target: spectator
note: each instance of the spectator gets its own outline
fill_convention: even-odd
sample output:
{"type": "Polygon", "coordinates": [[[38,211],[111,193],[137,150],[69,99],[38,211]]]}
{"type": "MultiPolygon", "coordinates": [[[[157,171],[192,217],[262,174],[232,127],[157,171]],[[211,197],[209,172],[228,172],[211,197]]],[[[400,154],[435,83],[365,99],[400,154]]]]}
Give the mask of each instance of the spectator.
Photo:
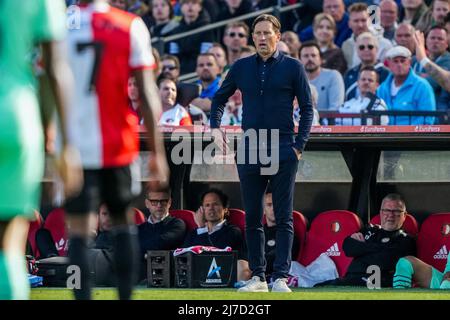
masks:
{"type": "Polygon", "coordinates": [[[277,43],[277,50],[281,53],[286,54],[284,55],[290,56],[290,52],[289,48],[286,43],[281,40],[277,43]]]}
{"type": "Polygon", "coordinates": [[[239,59],[244,58],[250,56],[254,54],[256,54],[256,48],[254,46],[248,45],[243,47],[242,46],[240,57],[239,55],[239,59]]]}
{"type": "MultiPolygon", "coordinates": [[[[428,33],[426,39],[426,46],[428,50],[430,60],[443,69],[449,71],[450,69],[450,53],[447,51],[448,47],[448,35],[446,29],[439,26],[434,26],[428,33]]],[[[450,107],[450,95],[430,76],[426,70],[419,65],[419,74],[428,80],[434,91],[436,102],[436,106],[437,110],[442,110],[447,111],[450,107]]]]}
{"type": "MultiPolygon", "coordinates": [[[[334,40],[335,44],[340,48],[346,39],[347,40],[351,35],[352,31],[349,26],[349,17],[345,10],[345,5],[343,0],[323,0],[323,12],[332,16],[336,24],[336,29],[337,29],[334,40]]],[[[313,31],[313,27],[309,26],[299,33],[299,37],[302,42],[312,40],[314,36],[313,31]]]]}
{"type": "Polygon", "coordinates": [[[173,19],[174,15],[173,8],[170,0],[150,0],[150,8],[153,22],[149,29],[151,33],[152,37],[160,37],[165,36],[171,33],[179,24],[176,20],[173,19]]]}
{"type": "MultiPolygon", "coordinates": [[[[142,267],[140,272],[145,272],[146,269],[145,258],[147,251],[154,250],[172,250],[182,246],[186,232],[186,226],[183,220],[168,215],[171,204],[171,192],[170,187],[166,189],[152,191],[149,189],[146,190],[145,199],[145,205],[150,214],[147,221],[138,226],[138,234],[141,256],[142,267]]],[[[144,278],[146,273],[141,273],[141,279],[144,278]]]]}
{"type": "Polygon", "coordinates": [[[251,0],[252,11],[258,11],[267,8],[271,6],[274,6],[278,4],[277,1],[278,0],[251,0]]]}
{"type": "Polygon", "coordinates": [[[202,86],[202,90],[200,96],[192,101],[191,104],[201,109],[208,114],[211,108],[211,101],[214,95],[219,88],[219,83],[221,78],[218,64],[214,54],[210,53],[205,53],[199,55],[197,59],[197,65],[196,72],[199,79],[198,83],[202,86]]]}
{"type": "Polygon", "coordinates": [[[438,66],[428,58],[426,57],[425,42],[423,34],[419,31],[416,31],[414,37],[416,48],[416,53],[418,62],[430,75],[434,80],[438,82],[440,86],[442,86],[445,91],[450,92],[450,71],[445,70],[438,66]]]}
{"type": "Polygon", "coordinates": [[[358,87],[357,80],[361,69],[366,66],[373,66],[377,72],[381,83],[389,76],[389,71],[382,62],[377,61],[378,42],[376,37],[369,32],[364,32],[358,36],[356,43],[356,48],[358,57],[361,62],[360,64],[348,70],[344,77],[345,89],[345,94],[346,100],[348,100],[359,97],[360,93],[358,87]]]}
{"type": "Polygon", "coordinates": [[[186,238],[183,246],[188,247],[198,245],[211,246],[223,249],[228,246],[238,251],[238,281],[243,280],[248,280],[250,275],[246,254],[246,248],[244,239],[240,230],[237,226],[232,225],[227,222],[228,214],[228,196],[218,189],[210,189],[201,196],[201,205],[195,214],[195,218],[198,228],[192,231],[186,238]]]}
{"type": "MultiPolygon", "coordinates": [[[[359,96],[346,101],[339,109],[339,113],[359,113],[364,110],[369,112],[373,110],[376,111],[383,111],[387,110],[386,104],[383,100],[376,96],[376,90],[379,85],[379,76],[376,69],[372,66],[363,66],[359,72],[359,77],[357,83],[359,92],[360,92],[359,96]]],[[[336,124],[349,125],[361,125],[361,118],[342,118],[340,119],[336,119],[336,124]]],[[[381,125],[388,125],[388,116],[381,116],[381,125]]],[[[370,125],[373,123],[369,118],[366,124],[370,125]]]]}
{"type": "Polygon", "coordinates": [[[397,28],[395,35],[395,42],[396,44],[407,48],[412,53],[412,57],[411,64],[413,71],[417,73],[420,67],[417,61],[415,53],[415,45],[414,38],[415,28],[411,24],[407,23],[400,23],[397,28]]]}
{"type": "Polygon", "coordinates": [[[213,43],[212,47],[208,50],[208,53],[212,53],[215,57],[219,68],[219,72],[221,75],[224,71],[224,70],[228,63],[227,61],[225,49],[223,47],[220,43],[213,43]]]}
{"type": "Polygon", "coordinates": [[[395,43],[400,46],[406,47],[411,53],[414,53],[415,51],[414,35],[415,29],[411,24],[403,22],[398,25],[395,35],[395,43]]]}
{"type": "Polygon", "coordinates": [[[333,41],[336,33],[336,25],[331,15],[321,13],[317,15],[314,19],[313,26],[315,41],[316,40],[321,50],[322,58],[322,67],[339,71],[343,75],[347,68],[347,63],[343,54],[342,50],[335,45],[333,41]]]}
{"type": "Polygon", "coordinates": [[[401,0],[402,5],[403,9],[401,12],[401,14],[400,18],[401,22],[409,23],[415,27],[422,15],[423,15],[427,12],[428,8],[426,4],[425,4],[423,0],[401,0]]]}
{"type": "MultiPolygon", "coordinates": [[[[314,85],[310,84],[311,98],[311,100],[313,108],[313,118],[312,125],[320,125],[320,118],[318,110],[317,111],[318,93],[316,88],[314,85]]],[[[300,121],[300,110],[298,102],[298,101],[295,97],[294,102],[294,122],[296,126],[298,126],[300,121]]]]}
{"type": "Polygon", "coordinates": [[[450,12],[449,12],[444,20],[444,25],[447,31],[448,36],[449,34],[448,40],[448,44],[450,49],[450,12]]]}
{"type": "MultiPolygon", "coordinates": [[[[407,48],[400,46],[396,46],[388,51],[386,55],[388,62],[388,66],[391,72],[387,79],[383,82],[377,90],[377,95],[387,103],[388,110],[409,111],[436,111],[435,100],[433,90],[428,81],[415,74],[411,68],[411,53],[407,48]]],[[[425,117],[391,116],[389,120],[389,124],[400,125],[404,125],[433,124],[435,118],[431,117],[425,117]]]]}
{"type": "Polygon", "coordinates": [[[159,93],[161,101],[163,112],[158,122],[159,125],[172,125],[179,126],[192,125],[192,121],[190,116],[186,109],[182,106],[180,104],[176,104],[177,90],[176,83],[172,79],[168,78],[160,78],[158,81],[159,93]]]}
{"type": "Polygon", "coordinates": [[[221,8],[219,12],[217,20],[220,21],[227,20],[233,18],[235,18],[248,13],[252,12],[252,5],[250,1],[248,0],[225,0],[221,3],[223,4],[217,4],[222,7],[221,8]]]}
{"type": "MultiPolygon", "coordinates": [[[[205,53],[210,47],[213,41],[213,32],[210,30],[169,42],[169,46],[168,51],[170,54],[177,55],[180,61],[181,67],[180,73],[183,74],[193,72],[195,68],[197,56],[201,53],[205,53]]],[[[208,14],[202,11],[202,0],[180,0],[182,15],[182,19],[179,26],[172,31],[172,34],[187,32],[209,24],[211,22],[208,14]]]]}
{"type": "Polygon", "coordinates": [[[321,68],[322,61],[321,60],[321,54],[319,46],[313,42],[307,42],[302,44],[300,51],[300,60],[304,65],[308,79],[318,90],[319,96],[317,107],[318,111],[338,110],[339,106],[344,102],[344,84],[342,76],[336,70],[332,70],[321,68]]]}
{"type": "Polygon", "coordinates": [[[236,22],[227,25],[225,29],[223,40],[224,45],[226,46],[227,54],[228,66],[224,69],[227,70],[237,59],[241,58],[240,57],[241,48],[248,45],[249,27],[245,23],[241,22],[236,22]]]}
{"type": "Polygon", "coordinates": [[[392,0],[382,0],[379,5],[380,13],[380,23],[384,30],[383,37],[391,41],[395,40],[394,39],[395,33],[398,26],[397,24],[398,18],[398,7],[396,2],[392,0]]]}
{"type": "MultiPolygon", "coordinates": [[[[266,224],[264,225],[265,247],[266,271],[266,277],[270,278],[273,271],[273,265],[275,261],[276,251],[276,218],[274,212],[272,196],[272,192],[269,186],[264,197],[264,215],[266,220],[266,224]]],[[[294,233],[294,237],[292,249],[292,259],[296,260],[299,253],[300,245],[300,241],[294,233]]]]}
{"type": "Polygon", "coordinates": [[[162,71],[161,76],[165,78],[169,78],[173,80],[177,83],[178,83],[178,79],[180,75],[180,64],[179,60],[176,56],[167,54],[164,54],[161,59],[162,71]]]}
{"type": "Polygon", "coordinates": [[[281,36],[281,40],[287,44],[289,48],[290,56],[296,59],[299,59],[299,51],[301,44],[299,40],[298,35],[292,31],[284,31],[281,36]]]}
{"type": "Polygon", "coordinates": [[[369,30],[369,23],[370,25],[368,9],[367,4],[359,2],[351,5],[348,10],[350,15],[349,20],[349,25],[353,33],[351,37],[344,42],[342,46],[342,50],[346,59],[348,68],[353,68],[361,62],[357,54],[356,45],[356,40],[358,36],[364,32],[371,32],[377,37],[378,41],[378,46],[377,59],[380,61],[384,61],[384,56],[387,50],[388,50],[392,47],[392,43],[381,35],[376,35],[373,29],[369,30]]]}
{"type": "Polygon", "coordinates": [[[443,273],[423,261],[413,256],[407,256],[400,259],[397,264],[395,274],[393,280],[393,287],[398,289],[411,288],[413,283],[419,287],[433,289],[450,289],[450,255],[447,256],[447,263],[443,273]]]}
{"type": "Polygon", "coordinates": [[[367,279],[370,275],[367,271],[368,266],[379,266],[381,273],[381,287],[392,287],[392,282],[396,263],[402,257],[415,254],[415,241],[401,229],[406,217],[406,207],[403,198],[397,194],[389,194],[383,198],[380,211],[381,221],[381,226],[375,225],[371,225],[359,232],[353,234],[345,239],[343,243],[343,249],[346,255],[353,258],[345,277],[323,283],[321,285],[336,285],[367,286],[367,279]]]}
{"type": "Polygon", "coordinates": [[[416,25],[416,29],[424,32],[428,32],[432,26],[441,25],[444,23],[444,20],[450,9],[450,0],[433,0],[432,4],[425,14],[420,18],[416,25]]]}
{"type": "Polygon", "coordinates": [[[133,76],[128,79],[128,97],[130,101],[130,106],[133,111],[138,118],[140,123],[142,118],[142,117],[140,113],[141,103],[140,97],[139,96],[139,92],[136,84],[136,80],[133,76]]]}

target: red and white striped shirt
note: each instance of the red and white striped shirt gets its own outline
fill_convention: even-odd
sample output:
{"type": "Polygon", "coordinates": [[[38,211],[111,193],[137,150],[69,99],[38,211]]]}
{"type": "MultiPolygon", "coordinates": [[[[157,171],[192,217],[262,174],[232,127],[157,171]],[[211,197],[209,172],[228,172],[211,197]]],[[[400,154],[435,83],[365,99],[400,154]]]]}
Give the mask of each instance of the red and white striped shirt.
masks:
{"type": "Polygon", "coordinates": [[[151,50],[150,34],[141,18],[110,6],[104,1],[81,6],[80,27],[69,30],[68,39],[69,58],[75,80],[76,88],[68,115],[69,139],[80,151],[83,167],[87,169],[93,169],[122,166],[130,164],[138,156],[139,146],[137,133],[138,119],[129,106],[127,90],[128,79],[132,71],[138,69],[153,68],[155,63],[151,50]]]}

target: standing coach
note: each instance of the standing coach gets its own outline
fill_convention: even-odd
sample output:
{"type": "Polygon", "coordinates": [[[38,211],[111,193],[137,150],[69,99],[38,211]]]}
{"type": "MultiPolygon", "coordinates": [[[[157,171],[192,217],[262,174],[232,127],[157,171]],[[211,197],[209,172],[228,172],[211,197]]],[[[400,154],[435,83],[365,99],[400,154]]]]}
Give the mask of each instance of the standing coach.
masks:
{"type": "Polygon", "coordinates": [[[292,215],[295,178],[299,161],[308,138],[313,118],[313,109],[309,84],[302,63],[281,53],[276,48],[281,36],[280,32],[281,26],[279,20],[271,15],[264,14],[257,17],[252,26],[253,31],[252,35],[258,54],[235,61],[221,87],[213,98],[211,109],[211,121],[212,135],[217,145],[225,152],[227,148],[225,135],[220,126],[225,104],[230,96],[238,89],[242,92],[243,104],[242,127],[244,134],[255,131],[259,141],[256,150],[243,138],[241,142],[246,154],[259,153],[267,144],[267,151],[271,159],[276,158],[278,169],[275,173],[268,175],[261,174],[263,167],[262,158],[252,165],[247,161],[238,161],[237,165],[246,216],[246,236],[248,248],[248,256],[252,277],[239,291],[244,292],[267,292],[268,288],[265,276],[266,262],[264,256],[265,239],[262,223],[264,193],[269,180],[273,191],[273,201],[277,227],[276,234],[276,255],[272,277],[273,283],[272,292],[291,292],[286,283],[291,261],[291,251],[293,240],[293,219],[292,215]],[[295,96],[299,103],[301,115],[298,133],[295,138],[293,115],[293,103],[295,96]],[[263,130],[272,138],[274,133],[276,138],[268,142],[263,140],[263,130]]]}

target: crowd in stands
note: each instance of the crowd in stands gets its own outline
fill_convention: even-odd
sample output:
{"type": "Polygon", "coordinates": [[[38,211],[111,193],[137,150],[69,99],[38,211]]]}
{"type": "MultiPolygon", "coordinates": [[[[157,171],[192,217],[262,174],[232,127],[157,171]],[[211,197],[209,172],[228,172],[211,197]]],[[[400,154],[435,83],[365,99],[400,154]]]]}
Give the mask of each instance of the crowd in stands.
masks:
{"type": "MultiPolygon", "coordinates": [[[[304,64],[308,77],[318,94],[317,105],[318,115],[324,111],[358,114],[363,111],[448,111],[450,106],[450,95],[416,59],[415,31],[425,32],[426,55],[429,59],[445,70],[450,70],[450,1],[446,0],[367,0],[363,1],[337,0],[309,1],[281,0],[282,7],[301,2],[302,7],[281,14],[282,33],[278,51],[299,60],[304,64]],[[378,12],[371,12],[370,5],[377,5],[378,12]]],[[[229,23],[225,26],[164,42],[163,53],[154,72],[159,78],[161,99],[165,100],[164,112],[159,124],[186,125],[199,121],[204,124],[208,124],[211,100],[236,59],[255,54],[250,29],[252,18],[241,21],[229,23]],[[192,82],[180,81],[179,76],[194,73],[197,79],[192,82]],[[169,77],[173,82],[161,81],[169,77]],[[166,89],[175,83],[176,88],[166,89]]],[[[110,0],[111,5],[142,16],[154,39],[168,37],[276,5],[278,0],[110,0]]],[[[238,89],[227,105],[221,125],[240,125],[242,108],[242,98],[238,89]]],[[[440,124],[438,117],[393,117],[379,117],[376,124],[391,125],[418,124],[440,124]]],[[[361,119],[354,116],[347,118],[337,118],[329,123],[327,118],[316,119],[315,124],[361,125],[361,119]]],[[[135,95],[130,94],[131,105],[135,108],[137,103],[135,95]]]]}

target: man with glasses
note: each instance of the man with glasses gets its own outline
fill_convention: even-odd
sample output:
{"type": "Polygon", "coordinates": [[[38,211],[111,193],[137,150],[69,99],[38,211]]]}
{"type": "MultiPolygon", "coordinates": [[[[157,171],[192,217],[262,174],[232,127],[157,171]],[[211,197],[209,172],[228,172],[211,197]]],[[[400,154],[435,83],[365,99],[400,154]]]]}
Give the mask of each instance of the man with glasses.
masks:
{"type": "Polygon", "coordinates": [[[227,53],[228,67],[225,68],[225,71],[237,60],[240,58],[240,54],[242,47],[247,46],[248,42],[249,29],[247,25],[243,22],[236,22],[227,25],[224,33],[223,42],[226,47],[227,53]]]}
{"type": "Polygon", "coordinates": [[[163,189],[154,191],[148,189],[146,192],[145,205],[150,214],[146,222],[138,226],[138,235],[141,253],[142,265],[141,272],[141,280],[145,274],[146,276],[145,268],[146,270],[145,255],[149,250],[172,250],[180,247],[183,243],[186,232],[186,226],[183,220],[168,215],[171,204],[171,192],[170,188],[163,189]]]}
{"type": "Polygon", "coordinates": [[[358,286],[366,286],[368,283],[368,279],[373,273],[373,271],[368,273],[368,266],[375,266],[380,268],[380,283],[381,287],[392,287],[393,277],[397,261],[401,258],[415,253],[415,240],[401,229],[406,217],[406,209],[405,202],[401,195],[392,193],[383,198],[380,211],[381,221],[381,225],[370,225],[366,228],[347,237],[344,241],[342,246],[346,256],[353,258],[345,277],[330,281],[320,284],[335,285],[358,286]]]}
{"type": "Polygon", "coordinates": [[[161,77],[173,79],[176,83],[178,83],[178,79],[180,75],[180,64],[179,60],[176,56],[167,54],[163,55],[161,60],[162,70],[161,77]]]}
{"type": "Polygon", "coordinates": [[[376,37],[371,32],[364,32],[357,37],[356,48],[361,63],[347,71],[344,76],[345,94],[346,101],[356,98],[360,98],[361,93],[358,87],[358,77],[362,69],[366,67],[373,67],[378,75],[379,83],[383,82],[389,74],[389,70],[377,59],[378,41],[376,37]]]}

